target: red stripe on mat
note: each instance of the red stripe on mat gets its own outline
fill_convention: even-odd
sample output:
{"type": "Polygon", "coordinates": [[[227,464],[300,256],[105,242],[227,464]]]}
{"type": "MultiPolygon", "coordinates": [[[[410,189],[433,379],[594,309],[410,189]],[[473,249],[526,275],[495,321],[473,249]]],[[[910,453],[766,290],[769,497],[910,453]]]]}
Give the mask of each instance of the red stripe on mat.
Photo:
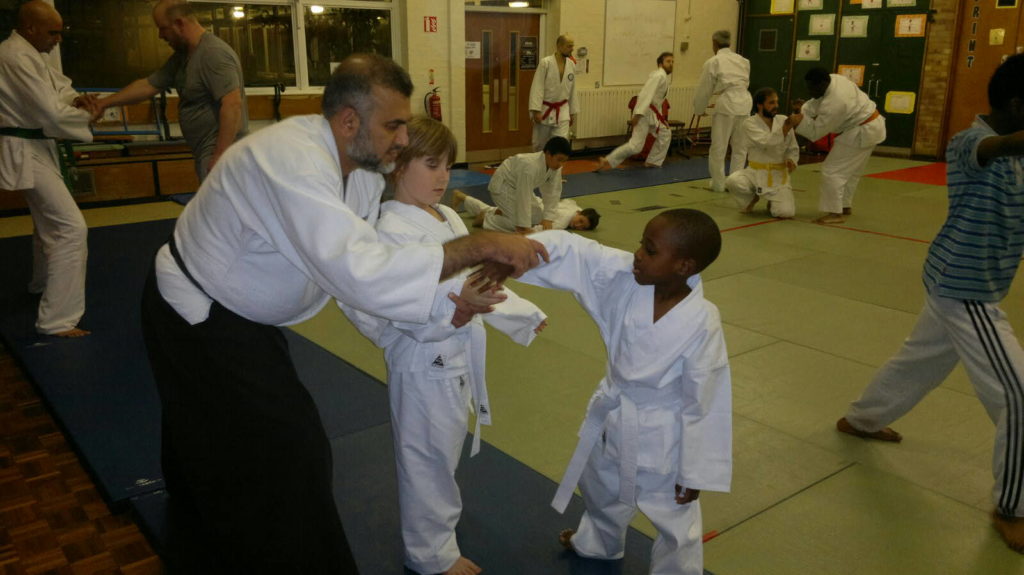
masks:
{"type": "MultiPolygon", "coordinates": [[[[874,231],[833,224],[829,224],[824,227],[843,229],[844,230],[876,235],[889,238],[910,241],[919,243],[930,244],[931,240],[926,240],[874,231]]],[[[774,223],[785,221],[801,221],[795,220],[771,219],[721,230],[721,233],[743,229],[774,223]]],[[[805,221],[804,223],[813,224],[813,222],[805,221]]]]}
{"type": "Polygon", "coordinates": [[[946,186],[946,164],[942,162],[937,162],[926,165],[866,175],[866,177],[916,183],[946,186]]]}

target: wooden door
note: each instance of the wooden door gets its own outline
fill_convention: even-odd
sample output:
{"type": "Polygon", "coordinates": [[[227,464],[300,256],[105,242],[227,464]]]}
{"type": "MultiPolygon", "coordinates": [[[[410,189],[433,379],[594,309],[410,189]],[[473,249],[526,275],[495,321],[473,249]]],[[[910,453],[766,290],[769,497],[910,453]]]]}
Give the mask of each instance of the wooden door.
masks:
{"type": "Polygon", "coordinates": [[[466,16],[466,40],[473,48],[466,60],[466,151],[498,150],[496,160],[515,152],[527,151],[531,144],[532,126],[528,111],[529,93],[536,66],[547,53],[539,44],[540,16],[535,14],[510,14],[468,12],[466,16]]]}
{"type": "Polygon", "coordinates": [[[751,62],[749,90],[753,93],[764,87],[774,88],[779,94],[780,111],[787,113],[789,100],[791,96],[794,23],[794,15],[770,15],[770,1],[748,2],[743,24],[742,43],[737,51],[751,62]]]}
{"type": "Polygon", "coordinates": [[[988,113],[987,86],[993,73],[1005,57],[1024,50],[1024,10],[1019,2],[1004,0],[965,0],[961,5],[960,23],[949,98],[946,109],[947,113],[945,136],[946,142],[958,132],[969,127],[977,114],[988,113]]]}

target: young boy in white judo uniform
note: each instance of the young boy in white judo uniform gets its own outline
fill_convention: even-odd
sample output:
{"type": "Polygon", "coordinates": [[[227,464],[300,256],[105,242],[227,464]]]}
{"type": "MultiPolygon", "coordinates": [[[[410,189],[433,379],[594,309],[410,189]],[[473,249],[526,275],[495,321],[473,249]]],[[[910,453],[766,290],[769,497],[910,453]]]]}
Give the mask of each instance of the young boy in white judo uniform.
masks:
{"type": "MultiPolygon", "coordinates": [[[[478,285],[464,272],[446,281],[450,291],[481,307],[494,303],[492,312],[476,316],[460,327],[455,326],[450,313],[425,325],[391,322],[342,306],[363,334],[385,349],[392,424],[398,477],[401,524],[407,567],[421,574],[469,575],[482,571],[475,563],[461,555],[454,530],[461,513],[461,496],[454,477],[468,426],[468,411],[471,403],[477,415],[471,454],[479,451],[480,424],[490,424],[491,415],[484,378],[486,332],[480,317],[524,346],[546,325],[545,316],[539,308],[508,290],[497,291],[478,285]]],[[[450,166],[456,152],[456,141],[447,126],[428,118],[415,118],[408,124],[409,144],[399,155],[392,177],[395,199],[382,204],[377,230],[382,243],[440,243],[469,234],[460,216],[453,209],[439,203],[448,183],[450,166]]]]}
{"type": "MultiPolygon", "coordinates": [[[[572,199],[567,198],[559,201],[555,209],[554,215],[551,221],[551,228],[556,230],[569,229],[580,231],[594,230],[598,225],[601,217],[595,208],[582,208],[572,199]]],[[[456,210],[463,208],[473,219],[472,226],[495,231],[515,231],[507,229],[499,229],[495,224],[495,217],[501,215],[500,209],[474,197],[466,194],[460,190],[454,190],[451,203],[451,207],[456,210]]],[[[543,227],[539,222],[532,227],[533,231],[543,231],[543,227]]],[[[534,202],[539,205],[541,200],[535,197],[534,202]]],[[[537,211],[543,210],[542,206],[538,206],[537,211]]]]}
{"type": "Polygon", "coordinates": [[[590,401],[578,445],[551,505],[563,512],[578,482],[587,508],[576,530],[564,530],[559,540],[581,556],[600,559],[622,558],[629,522],[638,510],[644,513],[659,532],[653,544],[651,574],[699,574],[703,571],[701,514],[698,497],[701,490],[729,491],[731,480],[731,376],[718,308],[704,298],[700,272],[717,258],[722,243],[719,231],[712,218],[697,210],[679,209],[662,212],[646,225],[639,250],[631,254],[564,231],[546,231],[530,236],[546,246],[551,260],[518,278],[530,284],[571,291],[599,326],[608,353],[607,372],[590,401]]]}

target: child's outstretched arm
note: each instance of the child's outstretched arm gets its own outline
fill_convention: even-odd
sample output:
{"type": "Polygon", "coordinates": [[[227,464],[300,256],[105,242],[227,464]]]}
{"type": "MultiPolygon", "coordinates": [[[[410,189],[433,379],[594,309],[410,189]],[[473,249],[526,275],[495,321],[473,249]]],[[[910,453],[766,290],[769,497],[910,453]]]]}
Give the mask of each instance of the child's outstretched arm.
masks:
{"type": "Polygon", "coordinates": [[[547,324],[546,320],[547,316],[538,306],[518,295],[506,286],[503,291],[507,297],[505,301],[493,306],[493,311],[482,316],[485,322],[509,336],[512,340],[521,345],[526,346],[530,345],[535,337],[547,324]]]}

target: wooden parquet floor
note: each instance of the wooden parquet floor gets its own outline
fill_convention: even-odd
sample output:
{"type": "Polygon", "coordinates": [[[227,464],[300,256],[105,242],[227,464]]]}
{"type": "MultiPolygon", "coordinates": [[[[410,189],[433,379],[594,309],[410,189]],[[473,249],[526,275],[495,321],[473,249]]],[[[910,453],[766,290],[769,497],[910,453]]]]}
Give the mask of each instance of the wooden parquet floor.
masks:
{"type": "Polygon", "coordinates": [[[163,565],[128,514],[112,515],[57,424],[9,351],[0,343],[0,575],[147,575],[163,573],[163,565]]]}

